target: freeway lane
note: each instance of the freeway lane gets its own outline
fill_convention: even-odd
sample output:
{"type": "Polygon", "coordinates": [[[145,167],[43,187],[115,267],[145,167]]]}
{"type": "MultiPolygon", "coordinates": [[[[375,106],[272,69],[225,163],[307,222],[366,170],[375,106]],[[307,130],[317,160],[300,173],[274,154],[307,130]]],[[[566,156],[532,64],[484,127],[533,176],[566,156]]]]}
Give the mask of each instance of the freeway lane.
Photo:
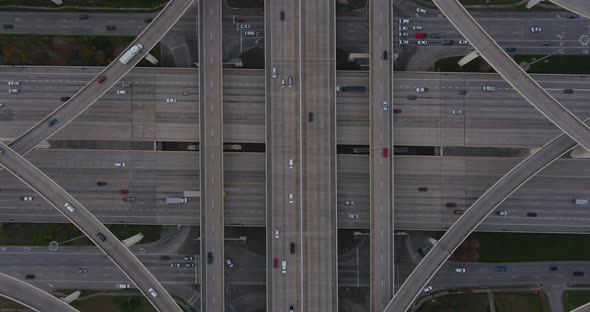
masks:
{"type": "Polygon", "coordinates": [[[73,223],[91,240],[110,257],[113,261],[136,285],[153,306],[159,311],[179,311],[180,309],[171,296],[139,260],[101,223],[80,203],[52,180],[17,153],[0,142],[0,148],[3,152],[0,156],[0,161],[5,168],[30,187],[73,223]],[[70,211],[63,206],[68,203],[74,207],[74,212],[70,211]],[[149,290],[157,292],[155,297],[149,290]]]}
{"type": "Polygon", "coordinates": [[[17,279],[2,273],[0,273],[0,295],[23,305],[36,311],[79,311],[65,302],[42,290],[17,279]]]}
{"type": "Polygon", "coordinates": [[[9,145],[19,154],[24,155],[45,140],[64,127],[89,107],[100,97],[105,93],[138,63],[147,52],[161,39],[192,4],[194,0],[174,0],[169,2],[153,21],[128,47],[138,44],[143,44],[143,50],[126,64],[120,63],[118,58],[113,61],[109,66],[103,69],[93,80],[74,95],[66,102],[43,119],[32,128],[20,136],[9,145]],[[97,83],[100,76],[105,76],[108,78],[102,83],[97,83]],[[48,122],[56,118],[56,124],[53,126],[48,126],[48,122]]]}
{"type": "Polygon", "coordinates": [[[530,103],[557,126],[579,143],[585,148],[590,151],[590,128],[570,112],[545,91],[519,66],[511,59],[477,23],[469,14],[458,1],[446,1],[434,0],[434,3],[440,8],[450,21],[477,50],[484,59],[510,84],[530,103]]]}

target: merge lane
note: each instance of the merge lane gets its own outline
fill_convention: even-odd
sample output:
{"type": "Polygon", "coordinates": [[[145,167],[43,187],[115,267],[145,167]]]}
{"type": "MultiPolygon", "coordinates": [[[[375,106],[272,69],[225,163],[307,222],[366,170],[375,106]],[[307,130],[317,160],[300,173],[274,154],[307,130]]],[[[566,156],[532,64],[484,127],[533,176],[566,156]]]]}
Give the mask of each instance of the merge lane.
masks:
{"type": "Polygon", "coordinates": [[[67,303],[52,295],[40,289],[22,281],[4,274],[0,272],[0,295],[8,298],[32,309],[38,311],[74,312],[79,310],[74,308],[67,303]]]}
{"type": "Polygon", "coordinates": [[[590,151],[590,128],[586,125],[558,102],[526,73],[520,66],[513,61],[481,27],[457,0],[453,1],[449,1],[433,0],[450,21],[457,29],[476,49],[485,60],[511,85],[533,106],[558,127],[586,149],[590,151]]]}

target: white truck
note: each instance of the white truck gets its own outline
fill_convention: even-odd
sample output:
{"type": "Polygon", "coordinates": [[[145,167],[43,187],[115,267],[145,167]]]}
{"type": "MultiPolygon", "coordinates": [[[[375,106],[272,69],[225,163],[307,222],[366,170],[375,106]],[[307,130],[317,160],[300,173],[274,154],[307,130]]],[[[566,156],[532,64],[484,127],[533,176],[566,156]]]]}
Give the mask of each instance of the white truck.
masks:
{"type": "Polygon", "coordinates": [[[178,204],[187,203],[188,199],[184,197],[167,197],[166,199],[166,203],[169,204],[178,204]]]}
{"type": "Polygon", "coordinates": [[[141,51],[143,47],[141,44],[138,44],[133,46],[122,55],[119,59],[120,63],[125,64],[126,64],[137,54],[141,51]]]}

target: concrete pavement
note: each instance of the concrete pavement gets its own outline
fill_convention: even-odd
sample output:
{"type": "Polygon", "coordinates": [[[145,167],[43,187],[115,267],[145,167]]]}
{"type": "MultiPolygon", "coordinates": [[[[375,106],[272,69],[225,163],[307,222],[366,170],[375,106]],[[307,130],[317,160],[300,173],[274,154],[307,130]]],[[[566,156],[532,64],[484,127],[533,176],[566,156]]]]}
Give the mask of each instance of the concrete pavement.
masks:
{"type": "Polygon", "coordinates": [[[23,305],[36,311],[68,311],[73,312],[78,310],[72,307],[67,303],[42,290],[22,281],[4,274],[0,273],[0,295],[23,305]]]}

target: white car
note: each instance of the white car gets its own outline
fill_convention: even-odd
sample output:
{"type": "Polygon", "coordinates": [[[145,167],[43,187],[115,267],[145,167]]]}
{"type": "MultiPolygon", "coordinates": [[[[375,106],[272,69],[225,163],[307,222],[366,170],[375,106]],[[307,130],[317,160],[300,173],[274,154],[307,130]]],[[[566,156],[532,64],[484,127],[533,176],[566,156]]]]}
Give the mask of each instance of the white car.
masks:
{"type": "Polygon", "coordinates": [[[399,29],[400,31],[405,30],[403,31],[408,30],[408,26],[399,26],[399,29]]]}
{"type": "Polygon", "coordinates": [[[174,98],[167,98],[166,101],[166,103],[176,103],[176,99],[174,98]]]}
{"type": "Polygon", "coordinates": [[[423,28],[423,26],[419,25],[415,25],[417,26],[412,26],[412,30],[422,30],[423,28]]]}
{"type": "Polygon", "coordinates": [[[226,260],[226,264],[227,264],[229,268],[233,268],[234,265],[229,258],[226,260]]]}
{"type": "Polygon", "coordinates": [[[507,211],[498,211],[495,213],[499,216],[505,216],[507,215],[507,211]]]}
{"type": "Polygon", "coordinates": [[[284,79],[282,79],[281,82],[281,87],[283,87],[284,88],[286,84],[284,79]]]}
{"type": "Polygon", "coordinates": [[[433,286],[431,286],[430,285],[426,287],[422,290],[426,293],[431,292],[433,288],[431,287],[433,286]]]}
{"type": "Polygon", "coordinates": [[[420,40],[416,42],[418,43],[416,44],[421,45],[426,45],[429,43],[425,40],[420,40]]]}
{"type": "Polygon", "coordinates": [[[8,92],[12,94],[13,93],[19,93],[19,90],[15,88],[10,88],[9,87],[8,92]]]}
{"type": "Polygon", "coordinates": [[[409,41],[407,40],[399,40],[399,45],[402,46],[400,45],[405,45],[409,44],[409,41]]]}
{"type": "Polygon", "coordinates": [[[115,167],[125,167],[126,165],[126,163],[124,162],[116,162],[115,165],[115,167]]]}
{"type": "Polygon", "coordinates": [[[281,265],[281,272],[283,273],[287,273],[287,262],[286,260],[282,260],[281,265]]]}
{"type": "Polygon", "coordinates": [[[251,27],[251,25],[249,24],[240,24],[239,28],[242,29],[250,29],[251,27]]]}
{"type": "Polygon", "coordinates": [[[153,288],[149,288],[149,290],[148,290],[151,296],[155,298],[155,296],[156,298],[158,294],[157,293],[153,288]]]}
{"type": "Polygon", "coordinates": [[[417,87],[416,90],[416,92],[420,93],[423,92],[427,92],[428,90],[428,88],[422,87],[417,87]]]}
{"type": "Polygon", "coordinates": [[[466,271],[466,269],[464,268],[455,268],[455,272],[458,273],[465,273],[466,271]]]}
{"type": "Polygon", "coordinates": [[[401,18],[399,20],[400,25],[401,24],[406,24],[410,23],[410,20],[409,19],[401,18]]]}
{"type": "Polygon", "coordinates": [[[460,45],[469,45],[469,41],[465,40],[459,40],[458,43],[460,45]]]}
{"type": "Polygon", "coordinates": [[[118,90],[117,89],[116,94],[120,95],[124,95],[126,94],[126,90],[118,90]]]}
{"type": "Polygon", "coordinates": [[[541,32],[543,30],[542,27],[536,26],[531,26],[530,31],[533,33],[541,32]]]}
{"type": "Polygon", "coordinates": [[[406,32],[401,32],[397,35],[400,37],[407,37],[410,35],[406,32]]]}
{"type": "Polygon", "coordinates": [[[19,198],[23,201],[32,201],[33,199],[33,197],[31,196],[23,196],[19,198]]]}
{"type": "Polygon", "coordinates": [[[8,86],[19,86],[21,84],[20,81],[8,81],[8,86]]]}
{"type": "Polygon", "coordinates": [[[452,110],[452,114],[455,115],[461,115],[463,113],[462,110],[458,109],[454,110],[452,110]]]}
{"type": "Polygon", "coordinates": [[[358,219],[358,214],[350,214],[347,216],[351,219],[358,219]]]}
{"type": "Polygon", "coordinates": [[[130,284],[124,283],[122,283],[117,286],[121,289],[126,289],[130,288],[130,284]]]}
{"type": "Polygon", "coordinates": [[[422,14],[426,14],[426,10],[422,8],[418,8],[417,7],[416,12],[422,14]]]}
{"type": "Polygon", "coordinates": [[[170,267],[173,268],[179,268],[180,266],[180,264],[178,263],[177,263],[170,264],[170,267]]]}
{"type": "Polygon", "coordinates": [[[280,235],[279,227],[275,227],[275,230],[274,235],[275,239],[277,239],[281,236],[280,235]]]}
{"type": "Polygon", "coordinates": [[[350,200],[346,200],[345,203],[346,206],[349,206],[354,205],[354,201],[350,200]]]}
{"type": "Polygon", "coordinates": [[[289,195],[289,203],[291,203],[292,205],[293,201],[293,195],[291,192],[289,195]]]}
{"type": "Polygon", "coordinates": [[[276,78],[278,73],[277,69],[278,68],[274,67],[272,69],[272,78],[276,78]]]}
{"type": "Polygon", "coordinates": [[[383,105],[383,109],[384,111],[388,111],[388,104],[385,100],[382,105],[383,105]]]}

